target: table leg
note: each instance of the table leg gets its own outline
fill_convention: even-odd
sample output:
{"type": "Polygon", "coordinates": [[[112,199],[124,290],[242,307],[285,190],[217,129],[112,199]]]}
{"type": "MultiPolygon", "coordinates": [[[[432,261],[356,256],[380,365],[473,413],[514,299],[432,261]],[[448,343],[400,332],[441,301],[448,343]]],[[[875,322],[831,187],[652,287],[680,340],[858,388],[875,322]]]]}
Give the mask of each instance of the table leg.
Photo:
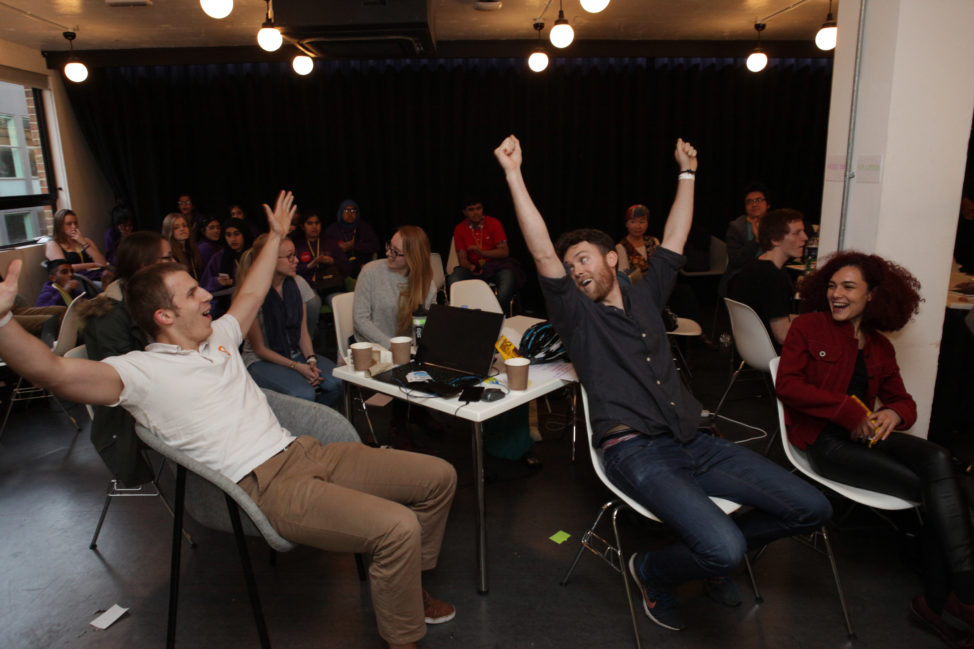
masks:
{"type": "Polygon", "coordinates": [[[571,382],[571,394],[570,398],[571,406],[572,428],[572,441],[570,462],[574,463],[575,461],[576,446],[577,440],[577,403],[580,383],[576,382],[571,382]]]}
{"type": "Polygon", "coordinates": [[[472,422],[473,429],[472,442],[472,448],[476,505],[476,549],[479,575],[478,580],[478,592],[485,595],[488,591],[487,574],[486,521],[485,482],[484,469],[484,439],[483,424],[479,422],[472,422]]]}
{"type": "Polygon", "coordinates": [[[343,381],[343,386],[344,406],[346,418],[354,425],[353,403],[352,390],[352,385],[343,381]]]}

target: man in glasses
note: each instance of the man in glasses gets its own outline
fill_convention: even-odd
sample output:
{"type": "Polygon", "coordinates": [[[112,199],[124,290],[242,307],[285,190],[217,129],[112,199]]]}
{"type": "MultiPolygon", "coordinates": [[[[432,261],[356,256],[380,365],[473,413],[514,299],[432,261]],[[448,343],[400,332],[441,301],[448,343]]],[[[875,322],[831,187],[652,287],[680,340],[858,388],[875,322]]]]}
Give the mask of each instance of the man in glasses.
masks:
{"type": "Polygon", "coordinates": [[[730,222],[728,226],[725,239],[728,258],[728,265],[719,283],[718,294],[721,298],[726,296],[729,281],[746,265],[763,253],[758,237],[759,224],[770,208],[768,189],[762,183],[753,183],[745,188],[744,201],[745,213],[730,222]]]}
{"type": "Polygon", "coordinates": [[[477,278],[496,284],[497,299],[502,308],[506,311],[513,296],[524,283],[524,274],[517,260],[510,257],[506,233],[499,220],[484,213],[484,207],[481,200],[472,197],[464,201],[462,211],[465,220],[455,227],[453,241],[458,257],[458,266],[452,270],[446,280],[448,291],[453,282],[477,278]]]}

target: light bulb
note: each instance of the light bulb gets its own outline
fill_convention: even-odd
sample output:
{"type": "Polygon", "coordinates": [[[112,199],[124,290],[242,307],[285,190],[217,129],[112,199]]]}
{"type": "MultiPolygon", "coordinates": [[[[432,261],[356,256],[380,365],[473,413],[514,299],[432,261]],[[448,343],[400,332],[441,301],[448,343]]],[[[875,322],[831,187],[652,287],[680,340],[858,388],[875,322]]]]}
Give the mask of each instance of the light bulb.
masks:
{"type": "Polygon", "coordinates": [[[585,11],[591,13],[598,13],[605,9],[608,5],[610,0],[581,0],[580,4],[585,11]]]}
{"type": "Polygon", "coordinates": [[[573,41],[574,37],[574,33],[572,28],[564,17],[564,13],[560,9],[558,18],[550,31],[549,38],[552,45],[558,48],[567,48],[573,41]]]}
{"type": "Polygon", "coordinates": [[[751,53],[747,59],[746,64],[747,68],[752,72],[760,72],[767,66],[768,60],[767,54],[760,50],[756,50],[751,53]]]}
{"type": "Polygon", "coordinates": [[[77,83],[85,81],[88,77],[88,69],[84,64],[78,61],[69,61],[64,67],[64,75],[71,81],[77,83]]]}
{"type": "Polygon", "coordinates": [[[260,47],[266,51],[271,52],[278,50],[281,46],[283,42],[283,37],[277,27],[262,27],[257,35],[257,40],[260,47]]]}
{"type": "Polygon", "coordinates": [[[309,56],[303,55],[296,55],[292,61],[292,69],[298,74],[304,76],[309,74],[313,71],[314,65],[314,61],[309,56]]]}
{"type": "Polygon", "coordinates": [[[535,72],[542,72],[549,66],[549,56],[543,51],[535,51],[528,57],[528,65],[531,70],[535,72]]]}
{"type": "Polygon", "coordinates": [[[228,16],[233,11],[233,0],[200,0],[200,4],[203,11],[209,16],[215,19],[222,19],[228,16]]]}
{"type": "Polygon", "coordinates": [[[828,21],[820,28],[815,37],[816,46],[820,49],[826,51],[836,48],[837,34],[837,27],[835,21],[828,21]]]}

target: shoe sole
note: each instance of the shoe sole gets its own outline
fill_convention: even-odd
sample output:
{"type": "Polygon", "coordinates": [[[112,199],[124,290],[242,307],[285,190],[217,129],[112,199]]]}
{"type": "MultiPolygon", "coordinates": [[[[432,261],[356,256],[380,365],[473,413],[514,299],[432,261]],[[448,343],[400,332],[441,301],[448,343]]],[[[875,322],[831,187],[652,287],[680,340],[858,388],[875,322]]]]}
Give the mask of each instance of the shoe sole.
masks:
{"type": "Polygon", "coordinates": [[[425,620],[426,624],[441,624],[450,621],[454,619],[457,611],[453,610],[450,614],[446,616],[442,616],[438,618],[434,618],[426,617],[425,620]]]}
{"type": "Polygon", "coordinates": [[[653,615],[652,610],[648,603],[648,596],[642,581],[639,577],[634,564],[636,553],[632,554],[628,563],[628,567],[630,575],[640,591],[643,608],[646,616],[659,626],[668,630],[675,631],[681,631],[685,627],[675,627],[665,623],[653,615]]]}
{"type": "Polygon", "coordinates": [[[957,638],[952,638],[940,628],[926,619],[919,613],[915,609],[911,602],[910,611],[910,621],[916,626],[921,629],[929,632],[937,636],[942,641],[949,646],[953,646],[957,638]]]}

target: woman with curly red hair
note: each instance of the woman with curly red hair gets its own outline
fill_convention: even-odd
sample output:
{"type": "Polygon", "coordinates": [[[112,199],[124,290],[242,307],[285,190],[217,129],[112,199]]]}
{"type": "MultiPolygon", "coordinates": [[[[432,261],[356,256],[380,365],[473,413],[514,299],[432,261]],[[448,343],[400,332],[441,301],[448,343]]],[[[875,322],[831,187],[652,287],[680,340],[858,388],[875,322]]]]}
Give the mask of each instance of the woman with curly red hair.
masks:
{"type": "Polygon", "coordinates": [[[974,556],[970,518],[965,500],[958,486],[948,451],[924,439],[898,431],[910,428],[916,420],[916,404],[904,387],[892,345],[879,331],[899,331],[918,312],[920,283],[905,269],[881,257],[857,252],[839,252],[803,283],[801,293],[805,313],[793,321],[784,343],[777,378],[777,392],[783,404],[790,443],[806,451],[815,470],[829,479],[923,503],[927,524],[924,530],[924,593],[912,599],[911,614],[916,621],[954,647],[974,647],[974,636],[945,622],[940,613],[945,610],[974,629],[974,556]]]}

